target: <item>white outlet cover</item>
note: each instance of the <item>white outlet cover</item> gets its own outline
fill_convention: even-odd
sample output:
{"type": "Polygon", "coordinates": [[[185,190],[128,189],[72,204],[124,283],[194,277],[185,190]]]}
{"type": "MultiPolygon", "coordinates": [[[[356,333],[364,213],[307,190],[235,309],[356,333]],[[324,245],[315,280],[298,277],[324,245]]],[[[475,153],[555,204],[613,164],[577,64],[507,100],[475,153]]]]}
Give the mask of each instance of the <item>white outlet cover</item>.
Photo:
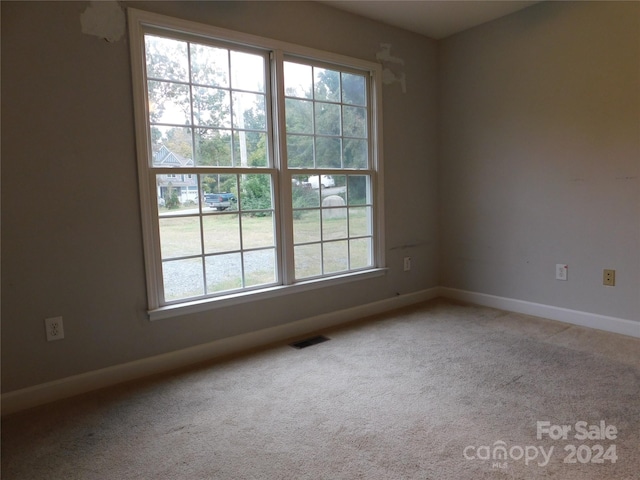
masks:
{"type": "Polygon", "coordinates": [[[556,264],[556,279],[566,281],[568,277],[568,265],[566,264],[556,264]]]}
{"type": "Polygon", "coordinates": [[[410,271],[411,269],[411,257],[404,257],[404,271],[410,271]]]}
{"type": "Polygon", "coordinates": [[[64,338],[64,334],[63,317],[53,317],[45,319],[46,336],[48,341],[60,340],[64,338]]]}

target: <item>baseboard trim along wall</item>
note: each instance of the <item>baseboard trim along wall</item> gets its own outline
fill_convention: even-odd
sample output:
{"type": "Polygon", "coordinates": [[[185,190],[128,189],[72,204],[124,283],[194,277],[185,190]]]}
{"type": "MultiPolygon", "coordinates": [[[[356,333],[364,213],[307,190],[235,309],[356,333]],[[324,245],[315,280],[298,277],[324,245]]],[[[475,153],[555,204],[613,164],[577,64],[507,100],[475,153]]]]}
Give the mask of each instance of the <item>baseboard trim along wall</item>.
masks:
{"type": "Polygon", "coordinates": [[[552,306],[480,293],[443,287],[438,287],[439,296],[503,310],[535,316],[571,324],[640,338],[640,321],[635,321],[619,318],[606,316],[552,306]]]}
{"type": "Polygon", "coordinates": [[[432,299],[439,296],[439,289],[436,287],[418,292],[398,296],[364,305],[304,319],[291,323],[227,338],[196,346],[123,364],[117,365],[6,393],[1,396],[2,416],[62,399],[125,382],[242,352],[250,349],[262,347],[363,318],[432,299]]]}
{"type": "Polygon", "coordinates": [[[54,401],[125,382],[207,361],[301,336],[377,314],[440,297],[442,297],[563,322],[640,338],[640,322],[600,315],[514,299],[443,287],[436,287],[418,292],[394,297],[373,303],[308,318],[287,324],[244,334],[164,354],[81,374],[7,393],[2,395],[2,416],[54,401]]]}

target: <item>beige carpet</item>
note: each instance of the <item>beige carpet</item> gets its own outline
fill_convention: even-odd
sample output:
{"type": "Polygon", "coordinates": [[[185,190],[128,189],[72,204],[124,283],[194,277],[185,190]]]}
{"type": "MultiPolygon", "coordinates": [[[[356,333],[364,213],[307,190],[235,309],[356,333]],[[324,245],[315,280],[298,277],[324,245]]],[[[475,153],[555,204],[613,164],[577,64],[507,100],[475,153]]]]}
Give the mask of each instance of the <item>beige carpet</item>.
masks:
{"type": "Polygon", "coordinates": [[[2,479],[437,479],[640,479],[640,340],[492,309],[438,300],[323,333],[332,340],[300,350],[283,345],[226,361],[90,394],[7,417],[2,424],[2,479]],[[608,428],[606,439],[575,439],[577,422],[599,426],[602,420],[608,428]],[[552,434],[569,425],[566,439],[537,438],[537,422],[547,422],[552,434]]]}

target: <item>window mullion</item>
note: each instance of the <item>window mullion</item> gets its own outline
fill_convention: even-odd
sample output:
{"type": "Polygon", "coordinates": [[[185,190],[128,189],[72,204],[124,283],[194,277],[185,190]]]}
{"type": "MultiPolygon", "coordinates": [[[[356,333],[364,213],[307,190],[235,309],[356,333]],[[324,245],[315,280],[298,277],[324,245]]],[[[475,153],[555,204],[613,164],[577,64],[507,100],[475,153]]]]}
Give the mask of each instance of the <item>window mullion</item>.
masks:
{"type": "Polygon", "coordinates": [[[279,252],[281,256],[280,268],[282,275],[282,283],[286,285],[293,283],[294,272],[293,223],[291,173],[288,168],[288,163],[286,133],[284,74],[284,55],[282,51],[276,50],[271,54],[272,104],[273,108],[274,144],[275,155],[274,160],[278,173],[278,192],[280,208],[276,212],[278,222],[280,245],[279,252]]]}
{"type": "Polygon", "coordinates": [[[157,213],[157,185],[156,174],[151,170],[148,179],[148,198],[153,199],[153,204],[146,208],[155,209],[155,212],[149,217],[152,224],[151,230],[154,232],[151,239],[145,237],[145,242],[151,242],[151,253],[149,261],[153,264],[153,269],[156,276],[154,280],[155,288],[149,290],[148,295],[150,296],[149,300],[150,304],[154,304],[159,306],[165,304],[164,283],[163,264],[161,256],[161,251],[159,217],[157,213]]]}

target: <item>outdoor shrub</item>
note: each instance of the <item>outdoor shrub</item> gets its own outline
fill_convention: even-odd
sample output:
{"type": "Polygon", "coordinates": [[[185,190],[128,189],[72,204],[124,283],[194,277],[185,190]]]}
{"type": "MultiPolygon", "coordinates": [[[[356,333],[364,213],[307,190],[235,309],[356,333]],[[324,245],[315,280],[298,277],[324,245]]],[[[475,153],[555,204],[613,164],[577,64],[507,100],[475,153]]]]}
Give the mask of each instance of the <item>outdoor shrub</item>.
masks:
{"type": "Polygon", "coordinates": [[[293,185],[292,188],[293,214],[294,219],[300,219],[303,212],[295,209],[314,207],[319,206],[319,195],[318,191],[307,188],[301,185],[293,185]]]}
{"type": "Polygon", "coordinates": [[[165,200],[167,209],[176,209],[180,207],[180,204],[178,196],[177,191],[172,189],[165,200]]]}
{"type": "MultiPolygon", "coordinates": [[[[271,183],[269,175],[250,175],[241,182],[241,204],[242,210],[270,210],[272,206],[271,183]]],[[[270,212],[254,212],[252,216],[261,217],[270,214],[270,212]]]]}

